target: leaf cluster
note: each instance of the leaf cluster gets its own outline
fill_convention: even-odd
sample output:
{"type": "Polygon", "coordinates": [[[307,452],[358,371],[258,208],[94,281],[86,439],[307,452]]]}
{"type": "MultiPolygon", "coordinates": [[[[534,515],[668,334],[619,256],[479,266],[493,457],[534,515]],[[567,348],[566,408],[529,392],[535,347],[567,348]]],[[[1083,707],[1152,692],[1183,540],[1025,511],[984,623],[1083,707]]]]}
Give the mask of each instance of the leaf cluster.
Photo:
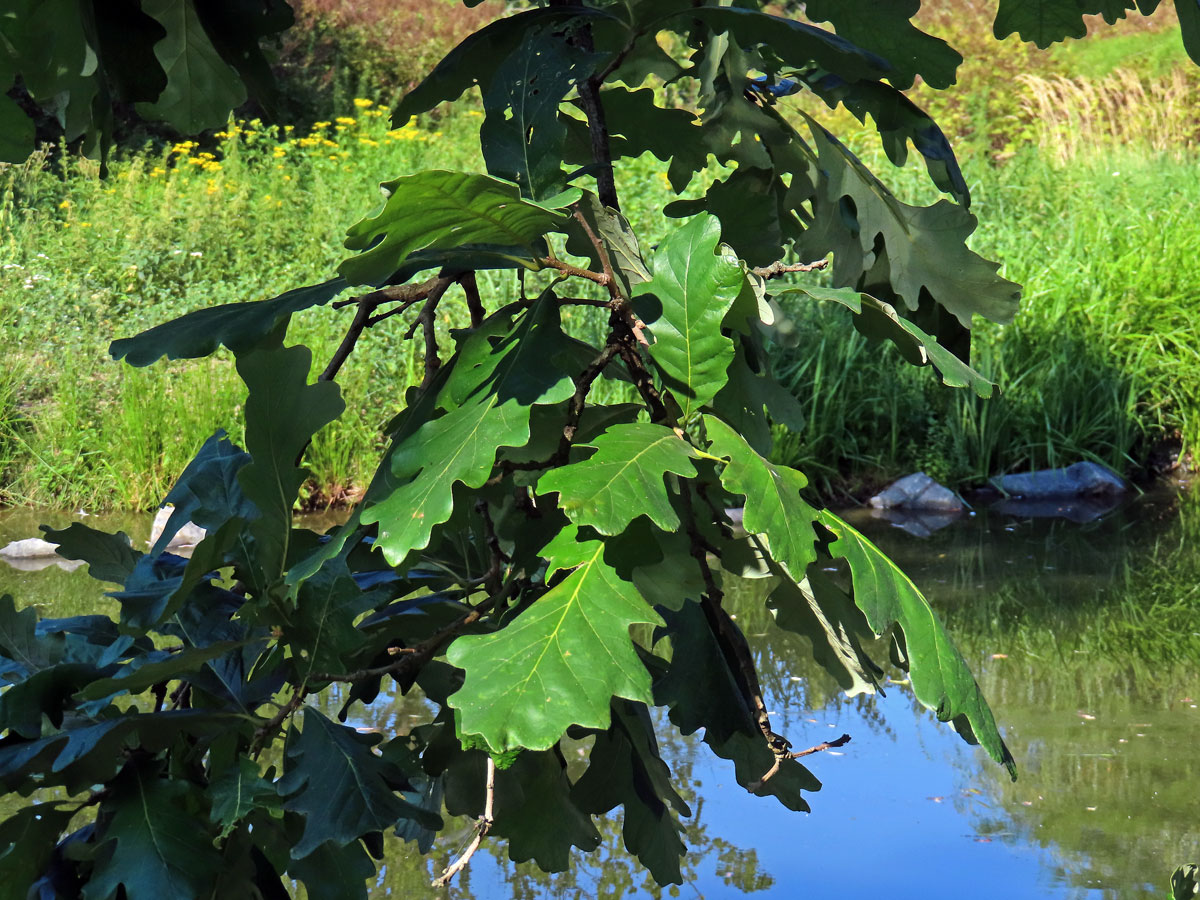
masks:
{"type": "MultiPolygon", "coordinates": [[[[683,802],[659,753],[651,707],[733,765],[739,784],[800,811],[820,784],[772,723],[747,642],[722,601],[737,578],[770,577],[768,607],[778,626],[810,637],[815,659],[851,693],[877,690],[885,661],[868,653],[882,636],[920,701],[1015,774],[1015,766],[972,675],[919,589],[855,528],[806,499],[804,474],[770,459],[770,424],[801,421],[795,402],[770,376],[766,356],[779,339],[773,298],[783,293],[848,305],[861,332],[896,343],[909,363],[934,366],[948,385],[992,391],[967,363],[972,318],[1011,319],[1019,290],[965,243],[976,226],[964,177],[939,127],[900,92],[919,76],[934,86],[952,83],[958,54],[910,24],[916,0],[879,17],[866,4],[808,4],[835,32],[745,5],[626,0],[551,4],[503,17],[465,40],[398,107],[399,123],[478,86],[485,112],[480,136],[488,173],[418,171],[385,183],[382,209],[351,228],[338,278],[271,299],[200,311],[112,344],[112,354],[137,366],[230,349],[246,387],[244,448],[215,433],[165,497],[177,510],[149,553],[79,524],[51,535],[66,557],[88,561],[93,577],[115,584],[120,616],[48,620],[0,601],[0,781],[32,802],[3,824],[2,884],[89,897],[285,896],[284,877],[303,881],[310,897],[362,897],[388,831],[428,852],[449,814],[478,816],[477,833],[507,840],[510,856],[555,871],[600,842],[592,817],[622,808],[625,845],[661,883],[681,881],[683,802]],[[309,441],[344,410],[336,378],[361,338],[403,314],[424,351],[423,383],[391,401],[385,449],[372,482],[345,524],[320,537],[291,522],[309,441]],[[894,163],[914,149],[945,198],[926,208],[903,203],[815,118],[787,112],[788,96],[802,90],[874,123],[894,163]],[[725,177],[663,211],[680,222],[656,248],[644,249],[621,211],[616,161],[649,152],[678,192],[717,162],[725,177]],[[310,351],[286,343],[290,318],[352,289],[351,317],[340,349],[315,379],[310,351]],[[394,691],[425,697],[432,721],[401,734],[365,734],[352,726],[358,708],[394,691]],[[474,273],[501,269],[521,283],[520,299],[489,310],[474,273]],[[208,530],[189,560],[163,549],[187,520],[208,530]],[[598,318],[603,340],[588,344],[564,327],[564,310],[598,318]],[[441,300],[462,290],[469,316],[440,331],[441,300]],[[592,744],[582,776],[567,770],[564,741],[592,744]],[[323,713],[319,697],[332,684],[346,686],[338,722],[323,713]],[[626,402],[601,401],[601,382],[626,385],[626,402]],[[814,280],[831,255],[832,289],[814,280]]],[[[0,20],[17,65],[33,91],[112,91],[193,129],[235,104],[238,78],[254,86],[259,37],[287,23],[282,12],[247,18],[242,6],[158,0],[124,8],[156,56],[127,73],[86,20],[71,38],[91,64],[61,68],[83,85],[37,80],[31,62],[41,39],[31,13],[0,20]]],[[[1002,21],[1039,36],[1068,34],[1088,4],[1048,2],[1001,5],[1002,21]]]]}

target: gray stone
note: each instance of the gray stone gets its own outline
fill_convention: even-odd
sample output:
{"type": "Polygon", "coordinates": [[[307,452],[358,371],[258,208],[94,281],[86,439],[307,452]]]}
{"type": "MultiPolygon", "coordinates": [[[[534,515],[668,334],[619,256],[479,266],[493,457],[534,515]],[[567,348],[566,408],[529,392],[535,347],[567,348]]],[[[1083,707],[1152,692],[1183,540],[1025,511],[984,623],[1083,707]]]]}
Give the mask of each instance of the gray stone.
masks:
{"type": "Polygon", "coordinates": [[[888,509],[877,508],[870,511],[873,518],[882,519],[916,537],[925,538],[957,521],[963,514],[962,510],[910,510],[898,508],[888,509]]]}
{"type": "Polygon", "coordinates": [[[1111,495],[1125,492],[1127,487],[1123,479],[1102,465],[1087,460],[1063,468],[1000,476],[991,479],[992,484],[1007,495],[1029,499],[1058,498],[1111,495]]]}
{"type": "Polygon", "coordinates": [[[56,552],[58,545],[39,538],[30,538],[11,542],[0,550],[0,556],[9,559],[43,559],[56,557],[56,552]]]}
{"type": "Polygon", "coordinates": [[[868,500],[871,507],[882,509],[897,509],[951,511],[959,511],[964,507],[957,495],[922,472],[918,472],[899,479],[883,491],[868,500]]]}
{"type": "MultiPolygon", "coordinates": [[[[167,549],[176,549],[184,547],[193,547],[204,539],[207,533],[205,529],[189,521],[184,524],[174,535],[167,545],[167,549]]],[[[151,534],[148,542],[151,546],[155,545],[162,534],[175,508],[170,504],[160,509],[156,515],[151,528],[151,534]]]]}

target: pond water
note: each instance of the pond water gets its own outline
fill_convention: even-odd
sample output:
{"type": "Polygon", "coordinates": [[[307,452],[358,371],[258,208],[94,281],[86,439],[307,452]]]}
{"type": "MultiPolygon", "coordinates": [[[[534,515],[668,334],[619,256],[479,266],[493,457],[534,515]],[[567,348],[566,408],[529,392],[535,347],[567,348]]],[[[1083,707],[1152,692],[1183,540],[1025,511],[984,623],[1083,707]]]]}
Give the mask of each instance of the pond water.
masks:
{"type": "MultiPolygon", "coordinates": [[[[516,898],[814,896],[917,898],[1160,898],[1175,865],[1200,861],[1200,504],[1185,492],[1146,495],[1090,524],[981,513],[920,539],[860,512],[854,523],[901,563],[938,608],[985,691],[1020,769],[1018,782],[913,702],[903,681],[890,683],[884,697],[845,698],[810,661],[807,641],[775,628],[753,585],[733,596],[739,621],[751,639],[777,729],[803,748],[848,732],[851,743],[804,760],[825,786],[810,796],[811,814],[790,813],[772,800],[749,796],[700,741],[660,729],[664,753],[689,804],[684,886],[659,890],[621,847],[619,820],[602,825],[605,843],[598,855],[576,857],[569,872],[553,875],[503,860],[503,847],[488,843],[449,889],[432,890],[428,880],[457,854],[470,836],[470,822],[451,822],[429,859],[411,854],[395,839],[371,897],[516,898]]],[[[18,572],[0,563],[0,590],[55,616],[97,611],[101,589],[81,571],[18,572]]],[[[361,711],[355,724],[401,732],[428,719],[420,699],[398,697],[361,711]]],[[[0,543],[35,534],[37,520],[63,525],[71,515],[0,513],[0,543]]],[[[96,527],[124,527],[136,540],[145,540],[149,520],[88,519],[96,527]]]]}

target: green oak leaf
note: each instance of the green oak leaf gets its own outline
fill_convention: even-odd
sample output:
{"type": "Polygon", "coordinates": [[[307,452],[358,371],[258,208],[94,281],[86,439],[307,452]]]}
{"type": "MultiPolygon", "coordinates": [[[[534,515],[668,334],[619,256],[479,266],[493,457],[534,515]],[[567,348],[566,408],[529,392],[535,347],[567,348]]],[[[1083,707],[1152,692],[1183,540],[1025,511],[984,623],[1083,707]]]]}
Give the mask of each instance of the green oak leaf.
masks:
{"type": "Polygon", "coordinates": [[[483,95],[485,117],[480,129],[480,142],[489,174],[517,183],[523,196],[537,200],[550,196],[562,189],[564,178],[560,162],[566,129],[558,117],[559,104],[578,82],[588,77],[602,56],[586,51],[550,30],[532,29],[525,33],[524,41],[499,67],[483,95]]]}
{"type": "Polygon", "coordinates": [[[988,398],[992,396],[995,386],[931,336],[909,320],[899,315],[891,305],[868,294],[849,288],[797,287],[781,291],[775,296],[803,295],[815,300],[827,300],[843,305],[855,314],[854,325],[859,332],[873,341],[886,339],[892,342],[908,362],[917,366],[932,365],[946,385],[959,388],[969,387],[981,397],[988,398]]]}
{"type": "Polygon", "coordinates": [[[376,867],[360,842],[356,841],[342,846],[330,841],[322,844],[302,859],[290,861],[287,866],[288,875],[302,882],[309,900],[367,900],[367,885],[376,873],[376,867]]]}
{"type": "Polygon", "coordinates": [[[103,806],[111,816],[99,837],[99,850],[93,874],[84,889],[84,900],[110,900],[123,885],[127,900],[159,900],[166,897],[185,899],[208,897],[221,866],[221,858],[213,845],[213,837],[197,813],[204,801],[198,789],[182,779],[163,779],[154,764],[129,765],[108,788],[111,793],[103,806]]]}
{"type": "Polygon", "coordinates": [[[538,480],[538,493],[559,493],[559,506],[576,526],[591,526],[604,535],[619,535],[638,515],[646,515],[663,531],[672,532],[679,528],[679,518],[672,505],[664,478],[668,472],[685,477],[695,477],[692,447],[671,429],[650,423],[616,424],[588,443],[575,446],[595,448],[596,452],[586,459],[553,469],[538,480]]]}
{"type": "Polygon", "coordinates": [[[200,449],[168,493],[162,505],[172,504],[174,508],[151,552],[157,554],[163,551],[180,528],[190,521],[210,531],[218,530],[231,518],[250,520],[259,517],[259,511],[245,496],[237,479],[238,472],[253,459],[250,455],[226,439],[224,430],[218,430],[200,449]]]}
{"type": "Polygon", "coordinates": [[[223,344],[236,354],[248,352],[270,337],[275,336],[292,314],[312,307],[324,305],[350,286],[343,278],[336,278],[320,284],[291,290],[271,300],[234,303],[200,309],[142,332],[135,336],[114,341],[109,348],[110,355],[117,360],[124,359],[133,366],[146,366],[165,356],[169,360],[207,357],[223,344]]]}
{"type": "Polygon", "coordinates": [[[18,611],[11,594],[0,595],[0,679],[10,682],[25,678],[58,662],[61,658],[61,651],[57,646],[37,634],[38,613],[35,607],[26,607],[18,611]]]}
{"type": "Polygon", "coordinates": [[[521,752],[509,767],[496,772],[495,820],[491,833],[507,840],[509,857],[515,862],[533,861],[545,872],[564,872],[569,867],[572,846],[589,852],[600,846],[601,837],[586,810],[581,810],[573,801],[571,786],[561,755],[554,751],[521,752]]]}
{"type": "Polygon", "coordinates": [[[993,759],[1004,765],[1015,781],[1016,769],[1013,758],[996,728],[993,716],[974,677],[928,602],[909,578],[884,554],[860,533],[831,512],[822,509],[817,520],[837,538],[828,548],[832,556],[848,560],[852,573],[854,602],[863,612],[874,635],[881,636],[896,624],[903,637],[902,646],[914,693],[918,700],[933,711],[941,721],[950,721],[968,742],[981,744],[993,759]]]}
{"type": "Polygon", "coordinates": [[[386,830],[404,819],[415,819],[428,827],[441,828],[440,818],[403,800],[396,791],[406,786],[402,772],[370,749],[382,738],[377,734],[363,734],[353,728],[332,722],[316,709],[306,706],[303,715],[303,729],[289,739],[284,776],[277,782],[278,791],[285,799],[284,808],[303,815],[305,823],[303,833],[291,850],[292,859],[303,859],[327,841],[343,846],[370,832],[386,830]]]}
{"type": "Polygon", "coordinates": [[[630,626],[638,623],[661,624],[661,617],[647,606],[632,584],[622,580],[603,560],[605,545],[599,541],[576,542],[574,527],[561,532],[542,553],[549,561],[547,577],[564,568],[574,570],[496,633],[458,637],[447,652],[448,661],[466,671],[464,686],[450,698],[450,705],[460,712],[459,734],[480,736],[495,753],[518,748],[541,750],[554,745],[571,724],[604,729],[609,723],[609,704],[613,695],[651,703],[650,676],[639,658],[629,633],[630,626]]]}
{"type": "Polygon", "coordinates": [[[721,333],[720,325],[740,290],[744,279],[742,265],[735,255],[719,246],[721,226],[716,217],[701,214],[666,237],[653,256],[651,280],[634,288],[637,307],[655,340],[649,352],[686,418],[711,400],[726,382],[726,371],[735,353],[732,341],[721,333]],[[656,298],[661,310],[655,310],[649,296],[656,298]]]}
{"type": "Polygon", "coordinates": [[[82,700],[95,700],[107,697],[118,692],[137,694],[158,683],[167,681],[198,670],[208,661],[229,651],[244,645],[244,641],[220,641],[201,647],[186,648],[177,652],[157,651],[137,657],[130,662],[119,667],[111,677],[95,679],[77,692],[76,697],[82,700]]]}
{"type": "Polygon", "coordinates": [[[724,743],[709,744],[716,755],[734,762],[736,780],[744,787],[754,787],[753,793],[759,796],[775,796],[778,801],[790,810],[806,812],[811,810],[801,791],[815,792],[821,789],[821,782],[804,766],[795,759],[784,760],[775,774],[763,785],[761,778],[775,764],[775,757],[760,733],[750,734],[738,731],[732,734],[724,743]]]}
{"type": "Polygon", "coordinates": [[[225,125],[231,110],[241,105],[246,99],[245,87],[235,71],[215,49],[202,23],[193,0],[143,0],[142,9],[166,28],[166,37],[155,45],[155,54],[167,75],[167,86],[153,103],[138,105],[138,112],[148,118],[166,120],[182,134],[195,134],[206,129],[225,125]]]}
{"type": "MultiPolygon", "coordinates": [[[[1066,38],[1083,38],[1088,34],[1084,16],[1102,14],[1109,25],[1125,17],[1127,11],[1137,8],[1145,15],[1149,15],[1157,5],[1157,0],[1000,0],[993,26],[994,37],[1002,39],[1016,31],[1022,40],[1032,42],[1042,49],[1066,38]]],[[[1185,2],[1176,5],[1182,7],[1196,4],[1185,2]]],[[[1186,14],[1180,10],[1181,23],[1186,14]]]]}
{"type": "Polygon", "coordinates": [[[66,559],[83,560],[88,563],[91,577],[116,584],[123,584],[143,554],[132,547],[129,537],[123,532],[112,534],[93,529],[78,522],[73,522],[66,529],[56,530],[46,526],[41,527],[48,541],[58,545],[56,553],[66,559]]]}
{"type": "Polygon", "coordinates": [[[917,310],[924,291],[968,328],[975,314],[1003,324],[1011,320],[1016,311],[1021,288],[996,274],[999,267],[970,250],[965,241],[977,227],[977,219],[962,207],[943,199],[928,207],[911,206],[898,200],[855,156],[812,119],[808,119],[819,154],[820,177],[818,196],[814,203],[814,222],[800,241],[802,257],[819,258],[832,251],[834,285],[870,289],[864,282],[872,270],[882,267],[888,281],[910,310],[917,310]]]}
{"type": "MultiPolygon", "coordinates": [[[[17,103],[6,95],[0,95],[0,162],[13,163],[22,163],[34,149],[35,127],[33,120],[27,116],[17,103]]],[[[7,79],[2,77],[4,73],[0,71],[0,80],[8,84],[11,80],[11,73],[7,79]]]]}
{"type": "Polygon", "coordinates": [[[722,485],[731,492],[745,496],[743,524],[748,533],[761,536],[771,556],[794,581],[803,580],[808,565],[816,559],[815,536],[813,527],[816,511],[800,497],[799,491],[807,485],[806,477],[797,470],[771,463],[756,452],[724,422],[712,416],[705,416],[704,423],[711,443],[710,452],[730,460],[720,475],[722,485]]]}
{"type": "MultiPolygon", "coordinates": [[[[1182,40],[1186,51],[1192,60],[1200,65],[1200,3],[1188,1],[1174,5],[1179,18],[1182,40]]],[[[1143,13],[1148,15],[1150,11],[1143,9],[1143,13]]],[[[1153,9],[1153,3],[1143,5],[1150,5],[1153,9]]]]}
{"type": "Polygon", "coordinates": [[[589,767],[571,789],[572,800],[578,808],[593,815],[604,815],[620,804],[624,810],[622,831],[626,849],[637,857],[660,885],[683,883],[679,863],[686,851],[682,838],[683,829],[675,815],[690,816],[692,812],[670,783],[670,770],[660,756],[652,723],[645,705],[618,700],[613,706],[612,723],[608,730],[597,734],[589,755],[589,767]]]}
{"type": "Polygon", "coordinates": [[[553,359],[561,332],[553,296],[548,294],[526,312],[513,330],[495,345],[488,322],[469,336],[458,353],[444,387],[437,396],[439,404],[450,408],[446,415],[426,422],[394,444],[383,464],[389,467],[386,490],[373,483],[360,521],[365,525],[379,522],[377,545],[391,565],[398,565],[410,551],[427,547],[434,528],[451,518],[454,503],[451,488],[458,481],[470,488],[479,488],[490,477],[498,449],[523,447],[530,439],[530,417],[533,406],[560,403],[575,393],[572,381],[545,361],[553,359]]]}
{"type": "Polygon", "coordinates": [[[524,248],[531,254],[544,233],[558,229],[568,216],[559,211],[582,196],[578,189],[548,199],[544,205],[522,198],[516,185],[487,175],[431,170],[397,178],[381,185],[387,199],[381,212],[354,225],[347,231],[346,249],[365,251],[342,262],[338,272],[351,284],[373,284],[385,282],[415,251],[442,250],[479,244],[524,248]]]}
{"type": "Polygon", "coordinates": [[[689,599],[698,598],[705,590],[703,574],[691,552],[690,540],[685,533],[676,531],[666,533],[660,532],[652,534],[652,541],[660,548],[661,558],[654,562],[647,562],[634,566],[631,573],[632,580],[647,603],[659,610],[678,610],[689,599]]]}
{"type": "Polygon", "coordinates": [[[305,660],[302,672],[339,672],[345,669],[347,659],[363,646],[364,634],[354,627],[354,619],[385,600],[380,595],[364,591],[358,587],[344,561],[337,560],[327,564],[300,586],[296,599],[296,610],[285,630],[285,637],[291,640],[295,648],[303,652],[305,660]]]}
{"type": "Polygon", "coordinates": [[[270,584],[282,574],[288,554],[292,508],[308,471],[296,464],[314,434],[341,414],[345,406],[338,386],[332,382],[307,383],[312,355],[308,347],[298,346],[257,351],[237,357],[237,369],[249,391],[245,406],[246,448],[253,461],[239,469],[237,478],[245,496],[262,514],[248,526],[255,539],[254,564],[270,584]]]}
{"type": "MultiPolygon", "coordinates": [[[[586,222],[592,233],[600,239],[606,252],[613,271],[619,280],[625,296],[629,296],[633,286],[649,280],[651,275],[642,255],[637,236],[627,220],[619,211],[603,206],[595,193],[587,191],[575,209],[586,222]]],[[[573,220],[566,228],[568,236],[566,248],[569,253],[590,259],[594,271],[602,271],[603,263],[591,239],[580,222],[573,220]]]]}
{"type": "Polygon", "coordinates": [[[527,34],[552,27],[556,28],[577,17],[598,18],[612,15],[593,8],[572,5],[528,10],[514,15],[500,18],[470,35],[441,60],[416,88],[405,95],[393,113],[393,123],[398,127],[405,125],[411,117],[430,110],[446,100],[454,100],[475,84],[486,89],[497,76],[497,70],[519,49],[527,34]]]}
{"type": "Polygon", "coordinates": [[[245,756],[238,756],[237,766],[227,766],[211,780],[209,789],[213,798],[209,818],[213,824],[221,826],[220,840],[227,837],[244,817],[257,808],[276,809],[280,803],[280,798],[274,786],[262,777],[257,763],[245,756]]]}
{"type": "Polygon", "coordinates": [[[896,87],[906,90],[912,86],[917,75],[932,87],[942,89],[955,84],[957,68],[964,58],[947,43],[918,29],[910,20],[920,10],[921,0],[903,0],[881,3],[870,0],[810,0],[805,5],[805,16],[814,22],[830,21],[839,36],[888,60],[892,67],[886,76],[896,87]]]}
{"type": "Polygon", "coordinates": [[[722,744],[737,732],[758,734],[753,714],[707,617],[699,602],[685,602],[676,610],[660,609],[666,625],[655,632],[655,641],[669,637],[673,657],[665,672],[657,677],[654,686],[655,702],[670,707],[669,718],[685,736],[705,728],[705,740],[711,744],[722,744]]]}
{"type": "Polygon", "coordinates": [[[0,854],[0,897],[4,900],[25,900],[29,886],[41,877],[50,863],[61,835],[66,831],[73,814],[72,810],[58,808],[67,804],[63,800],[25,805],[0,824],[0,847],[6,847],[0,854]]]}

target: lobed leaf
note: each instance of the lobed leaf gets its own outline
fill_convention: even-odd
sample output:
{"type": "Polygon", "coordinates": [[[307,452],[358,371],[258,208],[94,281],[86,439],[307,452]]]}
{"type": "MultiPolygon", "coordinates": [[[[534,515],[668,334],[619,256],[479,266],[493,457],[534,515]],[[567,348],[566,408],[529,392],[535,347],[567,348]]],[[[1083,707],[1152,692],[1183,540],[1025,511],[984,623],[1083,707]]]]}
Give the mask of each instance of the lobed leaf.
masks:
{"type": "Polygon", "coordinates": [[[496,754],[518,748],[541,750],[553,746],[571,724],[605,729],[609,722],[609,703],[613,696],[651,703],[650,678],[635,649],[628,630],[636,623],[661,624],[661,618],[645,604],[631,583],[622,580],[603,559],[605,545],[599,541],[575,542],[573,527],[559,534],[543,552],[549,560],[547,578],[563,568],[574,570],[496,633],[459,637],[449,648],[446,659],[467,671],[462,689],[450,698],[450,705],[460,712],[459,734],[480,736],[496,754]]]}
{"type": "Polygon", "coordinates": [[[679,405],[685,419],[710,401],[726,382],[726,372],[735,352],[732,341],[721,333],[721,324],[745,280],[741,263],[731,252],[719,246],[721,226],[715,216],[702,214],[668,235],[653,256],[651,280],[634,288],[635,305],[655,339],[649,353],[679,405]],[[650,300],[651,295],[658,301],[659,309],[650,300]]]}
{"type": "Polygon", "coordinates": [[[831,512],[821,510],[817,519],[837,538],[829,547],[830,554],[849,561],[853,582],[853,601],[862,610],[875,636],[881,636],[893,626],[898,626],[903,638],[903,648],[915,696],[942,721],[950,721],[968,742],[981,744],[994,760],[1004,765],[1015,781],[1016,771],[1015,762],[998,731],[991,712],[974,677],[928,602],[908,577],[884,554],[860,533],[831,512]]]}
{"type": "Polygon", "coordinates": [[[595,448],[596,453],[585,459],[551,470],[538,480],[538,493],[559,493],[559,506],[576,526],[592,526],[603,535],[615,535],[625,530],[636,517],[646,514],[662,531],[673,532],[681,526],[664,481],[667,472],[688,478],[696,475],[691,446],[671,429],[650,423],[615,424],[589,442],[575,446],[595,448]]]}

